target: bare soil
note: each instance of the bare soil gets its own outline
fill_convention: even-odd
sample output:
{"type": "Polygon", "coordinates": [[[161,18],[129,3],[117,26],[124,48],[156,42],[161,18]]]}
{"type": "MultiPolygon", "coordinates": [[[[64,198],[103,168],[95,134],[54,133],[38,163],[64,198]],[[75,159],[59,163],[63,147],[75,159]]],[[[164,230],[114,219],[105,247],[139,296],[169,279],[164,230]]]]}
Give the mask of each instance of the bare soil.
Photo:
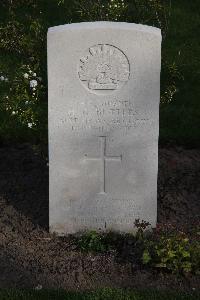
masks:
{"type": "MultiPolygon", "coordinates": [[[[200,285],[200,279],[194,276],[180,277],[170,274],[165,274],[139,267],[130,261],[117,259],[114,252],[95,255],[82,253],[78,250],[69,237],[60,238],[48,233],[48,165],[46,160],[42,158],[36,147],[24,144],[13,146],[1,146],[0,151],[0,288],[10,287],[37,288],[60,288],[76,290],[85,290],[103,287],[131,287],[187,290],[198,289],[200,285]]],[[[172,147],[174,148],[160,148],[159,153],[158,198],[158,223],[171,223],[189,230],[194,227],[200,216],[200,149],[191,150],[172,147]]]]}

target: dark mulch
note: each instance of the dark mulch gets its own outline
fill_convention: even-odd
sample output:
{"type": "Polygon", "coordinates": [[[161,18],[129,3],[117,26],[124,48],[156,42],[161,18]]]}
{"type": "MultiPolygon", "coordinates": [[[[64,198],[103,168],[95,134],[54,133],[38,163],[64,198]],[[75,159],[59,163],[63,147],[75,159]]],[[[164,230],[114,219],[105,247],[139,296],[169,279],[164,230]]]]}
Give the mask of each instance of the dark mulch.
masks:
{"type": "MultiPolygon", "coordinates": [[[[48,168],[47,163],[36,149],[28,145],[0,147],[0,287],[27,287],[34,288],[41,285],[46,288],[60,288],[80,290],[102,287],[120,287],[155,288],[187,290],[197,289],[200,284],[199,280],[196,276],[181,277],[138,268],[133,262],[117,260],[113,252],[98,255],[84,254],[78,251],[70,238],[60,238],[48,233],[48,168]]],[[[200,213],[200,149],[188,150],[180,148],[161,148],[159,154],[158,199],[158,222],[163,223],[172,223],[179,227],[183,227],[187,230],[191,229],[199,219],[200,213]]]]}

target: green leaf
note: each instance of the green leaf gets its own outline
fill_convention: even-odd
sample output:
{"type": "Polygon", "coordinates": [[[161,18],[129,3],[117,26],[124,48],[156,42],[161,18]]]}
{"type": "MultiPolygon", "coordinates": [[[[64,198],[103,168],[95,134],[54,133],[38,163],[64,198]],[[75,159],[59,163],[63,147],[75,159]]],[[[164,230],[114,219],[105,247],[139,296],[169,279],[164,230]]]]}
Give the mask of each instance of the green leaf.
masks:
{"type": "Polygon", "coordinates": [[[175,257],[176,256],[175,251],[169,250],[168,253],[168,257],[171,258],[175,257]]]}
{"type": "Polygon", "coordinates": [[[186,257],[190,257],[190,253],[187,251],[184,250],[181,252],[183,257],[186,258],[186,257]]]}
{"type": "Polygon", "coordinates": [[[189,262],[184,262],[182,265],[182,267],[185,273],[186,272],[191,272],[192,270],[192,264],[189,262]]]}
{"type": "Polygon", "coordinates": [[[155,267],[162,268],[166,268],[167,265],[164,263],[158,263],[160,264],[156,264],[155,267]]]}
{"type": "Polygon", "coordinates": [[[151,259],[151,257],[149,252],[146,248],[146,251],[145,249],[143,253],[142,260],[143,264],[148,264],[151,259]]]}

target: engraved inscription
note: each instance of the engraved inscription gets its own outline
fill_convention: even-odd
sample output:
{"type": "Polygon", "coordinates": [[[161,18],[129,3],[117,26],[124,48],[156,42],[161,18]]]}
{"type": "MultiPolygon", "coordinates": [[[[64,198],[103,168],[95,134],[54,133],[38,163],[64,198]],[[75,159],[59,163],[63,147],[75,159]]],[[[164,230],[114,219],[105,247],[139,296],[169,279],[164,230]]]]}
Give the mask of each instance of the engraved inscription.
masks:
{"type": "Polygon", "coordinates": [[[118,156],[107,156],[106,153],[106,136],[100,136],[101,148],[101,156],[98,158],[94,158],[88,157],[87,160],[94,161],[100,161],[101,163],[101,176],[100,180],[101,182],[100,193],[104,194],[105,192],[106,194],[106,176],[105,172],[106,168],[106,162],[109,161],[116,161],[121,162],[122,160],[122,155],[118,156]]]}
{"type": "Polygon", "coordinates": [[[89,49],[84,57],[80,59],[79,72],[79,76],[80,80],[84,82],[85,86],[91,90],[115,90],[122,86],[126,82],[128,81],[130,73],[130,68],[128,60],[125,54],[119,49],[111,45],[105,44],[100,44],[89,48],[89,49]]]}
{"type": "Polygon", "coordinates": [[[150,113],[146,111],[140,113],[136,107],[131,103],[131,100],[124,100],[115,99],[111,100],[104,100],[98,103],[94,103],[93,101],[89,101],[84,105],[79,105],[69,108],[67,114],[61,118],[61,122],[68,125],[66,128],[74,132],[74,134],[78,134],[80,132],[92,132],[98,135],[105,136],[112,130],[119,129],[123,131],[123,134],[128,134],[129,129],[146,128],[154,124],[154,120],[152,118],[150,113]]]}

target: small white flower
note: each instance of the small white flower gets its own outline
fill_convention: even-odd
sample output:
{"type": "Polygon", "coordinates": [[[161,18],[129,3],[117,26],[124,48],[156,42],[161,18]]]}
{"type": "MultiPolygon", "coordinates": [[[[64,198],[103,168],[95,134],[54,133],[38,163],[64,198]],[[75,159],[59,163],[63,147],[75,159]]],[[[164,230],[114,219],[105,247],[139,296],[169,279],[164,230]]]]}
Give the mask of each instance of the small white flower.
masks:
{"type": "Polygon", "coordinates": [[[8,80],[7,76],[6,78],[3,79],[7,82],[8,80]]]}
{"type": "Polygon", "coordinates": [[[32,123],[28,123],[28,127],[31,128],[32,128],[33,123],[32,125],[32,123]]]}
{"type": "Polygon", "coordinates": [[[4,76],[0,76],[0,80],[3,81],[5,80],[5,77],[4,76]]]}
{"type": "Polygon", "coordinates": [[[7,97],[6,95],[6,99],[9,99],[8,95],[7,97]]]}
{"type": "Polygon", "coordinates": [[[29,101],[25,101],[25,105],[28,105],[29,103],[29,101]]]}
{"type": "Polygon", "coordinates": [[[14,111],[12,111],[12,115],[15,115],[17,113],[14,111]]]}
{"type": "Polygon", "coordinates": [[[29,71],[30,75],[32,72],[30,69],[29,71]]]}
{"type": "Polygon", "coordinates": [[[28,79],[29,77],[28,73],[25,73],[24,76],[25,79],[28,79]]]}
{"type": "Polygon", "coordinates": [[[41,290],[42,289],[42,285],[37,285],[35,288],[35,290],[41,290]]]}
{"type": "Polygon", "coordinates": [[[34,91],[37,89],[35,88],[31,89],[34,91]]]}
{"type": "Polygon", "coordinates": [[[30,87],[33,88],[34,88],[38,85],[37,80],[31,80],[30,83],[30,87]]]}
{"type": "Polygon", "coordinates": [[[33,93],[33,96],[35,96],[35,93],[33,93]]]}
{"type": "Polygon", "coordinates": [[[33,73],[33,76],[36,77],[38,75],[35,73],[33,73]]]}

